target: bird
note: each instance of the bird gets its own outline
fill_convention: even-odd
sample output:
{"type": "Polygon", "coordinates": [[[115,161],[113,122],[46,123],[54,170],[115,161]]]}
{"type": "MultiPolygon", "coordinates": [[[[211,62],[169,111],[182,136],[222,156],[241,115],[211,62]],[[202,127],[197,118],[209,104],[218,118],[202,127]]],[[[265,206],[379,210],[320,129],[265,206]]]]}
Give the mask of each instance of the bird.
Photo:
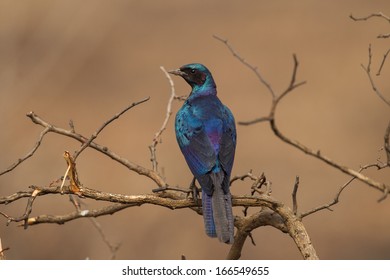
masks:
{"type": "Polygon", "coordinates": [[[232,244],[234,240],[234,221],[230,189],[230,178],[234,161],[236,145],[236,130],[234,117],[230,109],[223,104],[217,96],[217,89],[212,74],[204,65],[197,63],[191,63],[183,66],[176,70],[169,71],[169,73],[180,76],[191,86],[192,90],[177,113],[175,120],[175,130],[177,142],[190,170],[200,185],[202,196],[202,210],[206,234],[211,237],[216,237],[223,243],[232,244]]]}

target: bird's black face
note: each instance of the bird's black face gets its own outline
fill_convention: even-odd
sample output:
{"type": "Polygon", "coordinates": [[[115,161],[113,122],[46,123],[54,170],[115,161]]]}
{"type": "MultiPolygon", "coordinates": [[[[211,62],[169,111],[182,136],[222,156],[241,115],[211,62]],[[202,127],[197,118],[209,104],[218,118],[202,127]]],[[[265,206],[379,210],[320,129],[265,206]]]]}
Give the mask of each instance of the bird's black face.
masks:
{"type": "Polygon", "coordinates": [[[170,71],[169,73],[183,77],[191,86],[200,86],[204,84],[207,78],[207,73],[204,72],[206,71],[203,71],[194,67],[188,66],[184,66],[180,68],[181,69],[170,71]]]}

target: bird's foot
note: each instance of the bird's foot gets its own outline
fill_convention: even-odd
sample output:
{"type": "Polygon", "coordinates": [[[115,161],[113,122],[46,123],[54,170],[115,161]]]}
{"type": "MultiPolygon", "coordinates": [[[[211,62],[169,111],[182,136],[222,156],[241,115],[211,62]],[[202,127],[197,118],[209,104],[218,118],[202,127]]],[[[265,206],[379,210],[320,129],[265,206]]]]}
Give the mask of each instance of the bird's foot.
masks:
{"type": "Polygon", "coordinates": [[[189,187],[188,197],[190,195],[191,195],[196,205],[197,204],[198,206],[199,201],[199,197],[200,197],[199,193],[200,193],[199,189],[196,185],[195,180],[196,182],[196,178],[194,177],[189,187]]]}

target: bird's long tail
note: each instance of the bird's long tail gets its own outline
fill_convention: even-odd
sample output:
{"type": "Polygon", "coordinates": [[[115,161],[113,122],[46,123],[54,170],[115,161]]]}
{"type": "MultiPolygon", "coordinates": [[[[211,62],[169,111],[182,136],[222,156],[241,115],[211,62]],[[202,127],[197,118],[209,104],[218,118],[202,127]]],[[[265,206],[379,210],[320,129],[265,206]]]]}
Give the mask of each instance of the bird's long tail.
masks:
{"type": "Polygon", "coordinates": [[[229,191],[225,194],[222,188],[222,184],[223,176],[221,173],[211,173],[210,175],[214,186],[214,190],[212,195],[210,196],[203,191],[202,194],[202,199],[203,213],[205,228],[207,235],[211,237],[217,237],[222,242],[232,244],[234,239],[234,220],[232,210],[231,195],[229,191]]]}

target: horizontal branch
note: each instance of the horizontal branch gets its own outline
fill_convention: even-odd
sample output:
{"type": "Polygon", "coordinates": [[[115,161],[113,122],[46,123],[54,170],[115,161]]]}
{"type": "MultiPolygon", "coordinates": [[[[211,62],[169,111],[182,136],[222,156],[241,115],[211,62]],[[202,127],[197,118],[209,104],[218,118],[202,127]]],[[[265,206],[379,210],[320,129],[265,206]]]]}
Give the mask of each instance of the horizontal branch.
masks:
{"type": "MultiPolygon", "coordinates": [[[[259,211],[252,215],[247,217],[236,217],[235,225],[238,229],[236,239],[227,258],[239,258],[245,240],[251,231],[261,226],[270,225],[290,235],[294,240],[298,247],[302,255],[306,259],[314,259],[318,258],[313,247],[311,245],[310,239],[302,223],[287,206],[268,195],[256,193],[256,195],[248,196],[232,196],[232,206],[253,207],[261,207],[259,211]]],[[[201,201],[196,201],[187,197],[185,193],[177,191],[164,191],[152,194],[130,195],[117,194],[98,191],[93,189],[83,187],[80,191],[83,197],[95,200],[105,201],[115,203],[100,209],[90,210],[79,210],[63,215],[41,215],[34,217],[28,217],[31,211],[27,212],[20,218],[16,219],[3,214],[8,220],[8,222],[24,221],[24,227],[45,223],[50,223],[63,224],[70,221],[81,218],[88,218],[114,214],[119,211],[130,207],[139,206],[146,204],[158,205],[170,209],[197,208],[201,205],[201,201]]],[[[0,203],[3,204],[9,203],[18,199],[28,197],[29,201],[43,195],[54,194],[71,193],[66,186],[62,193],[60,186],[46,187],[30,186],[31,190],[25,192],[21,192],[5,197],[0,197],[0,203]]],[[[30,204],[29,211],[32,207],[32,203],[30,204]]]]}
{"type": "Polygon", "coordinates": [[[384,19],[390,23],[390,17],[387,16],[381,12],[377,12],[379,13],[373,13],[367,16],[363,17],[356,17],[351,14],[350,17],[352,20],[357,21],[365,21],[370,19],[374,17],[382,18],[384,19]]]}
{"type": "Polygon", "coordinates": [[[34,217],[28,218],[27,222],[29,226],[34,225],[45,223],[50,223],[63,224],[67,222],[81,218],[90,218],[94,217],[95,218],[101,216],[107,215],[111,215],[119,211],[127,208],[133,206],[129,204],[114,204],[100,209],[75,211],[71,213],[63,215],[41,215],[34,217]]]}

